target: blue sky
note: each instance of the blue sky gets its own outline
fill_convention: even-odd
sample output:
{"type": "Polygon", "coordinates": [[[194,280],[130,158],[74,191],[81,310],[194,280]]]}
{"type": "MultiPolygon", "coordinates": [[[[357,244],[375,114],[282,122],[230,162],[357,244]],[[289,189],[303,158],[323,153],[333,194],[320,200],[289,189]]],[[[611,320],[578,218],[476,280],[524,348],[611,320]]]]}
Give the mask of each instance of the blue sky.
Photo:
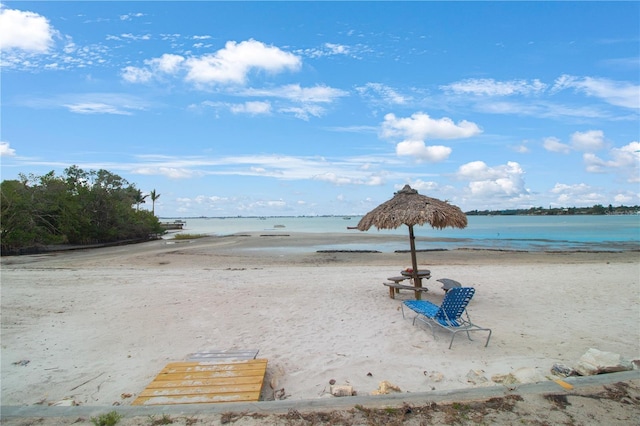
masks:
{"type": "Polygon", "coordinates": [[[20,173],[39,175],[76,165],[87,170],[106,169],[123,177],[146,193],[155,189],[160,195],[154,211],[160,216],[363,215],[408,183],[425,195],[447,200],[465,210],[480,209],[640,204],[640,2],[8,2],[0,7],[0,46],[2,50],[1,135],[2,179],[16,179],[20,173]]]}

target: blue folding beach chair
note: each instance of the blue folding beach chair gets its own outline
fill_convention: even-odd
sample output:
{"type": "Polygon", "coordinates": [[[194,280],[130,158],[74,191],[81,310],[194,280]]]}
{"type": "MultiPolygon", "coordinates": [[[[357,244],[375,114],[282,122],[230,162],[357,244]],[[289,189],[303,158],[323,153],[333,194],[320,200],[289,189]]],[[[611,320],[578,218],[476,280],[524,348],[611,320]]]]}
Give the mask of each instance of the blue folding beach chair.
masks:
{"type": "Polygon", "coordinates": [[[449,349],[450,349],[457,332],[466,332],[469,340],[473,340],[470,336],[470,331],[488,331],[488,336],[485,345],[487,347],[492,333],[491,329],[481,327],[472,323],[467,312],[466,308],[475,293],[475,289],[471,287],[456,287],[448,290],[440,306],[434,304],[428,301],[418,300],[412,300],[404,301],[402,305],[402,310],[403,318],[405,318],[404,308],[407,308],[416,313],[412,323],[415,325],[416,318],[428,325],[431,329],[435,340],[435,332],[434,325],[441,327],[452,333],[449,349]]]}

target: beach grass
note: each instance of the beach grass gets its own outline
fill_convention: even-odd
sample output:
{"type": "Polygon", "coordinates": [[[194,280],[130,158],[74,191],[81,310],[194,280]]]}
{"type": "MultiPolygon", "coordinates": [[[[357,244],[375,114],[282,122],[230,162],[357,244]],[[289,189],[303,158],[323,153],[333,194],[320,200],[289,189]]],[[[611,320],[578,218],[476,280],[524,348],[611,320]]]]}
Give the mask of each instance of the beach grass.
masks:
{"type": "Polygon", "coordinates": [[[181,240],[194,239],[203,238],[209,236],[206,234],[184,234],[180,233],[182,234],[176,234],[174,237],[175,240],[181,240]]]}

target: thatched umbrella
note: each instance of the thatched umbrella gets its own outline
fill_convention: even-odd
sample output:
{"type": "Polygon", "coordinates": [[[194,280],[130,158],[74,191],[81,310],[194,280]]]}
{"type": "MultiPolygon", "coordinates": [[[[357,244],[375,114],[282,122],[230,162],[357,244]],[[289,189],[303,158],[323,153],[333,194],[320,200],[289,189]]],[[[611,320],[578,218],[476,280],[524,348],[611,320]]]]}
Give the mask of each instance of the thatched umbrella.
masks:
{"type": "MultiPolygon", "coordinates": [[[[441,229],[448,227],[464,228],[468,225],[466,216],[458,207],[443,201],[418,194],[417,190],[413,189],[407,184],[403,189],[395,193],[393,198],[380,205],[365,215],[359,222],[356,228],[361,231],[365,231],[374,226],[379,229],[395,229],[404,224],[408,226],[409,231],[412,266],[412,278],[416,287],[421,287],[421,280],[418,273],[413,225],[422,225],[427,222],[434,228],[441,229]]],[[[420,299],[420,292],[416,290],[416,299],[420,299]]]]}

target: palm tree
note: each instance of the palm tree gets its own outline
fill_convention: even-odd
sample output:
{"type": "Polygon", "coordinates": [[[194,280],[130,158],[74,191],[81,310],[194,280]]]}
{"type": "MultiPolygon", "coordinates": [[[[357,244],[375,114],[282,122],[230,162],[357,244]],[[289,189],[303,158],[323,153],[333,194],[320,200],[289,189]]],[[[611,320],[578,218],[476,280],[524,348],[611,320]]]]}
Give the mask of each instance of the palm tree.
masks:
{"type": "Polygon", "coordinates": [[[140,204],[145,203],[145,199],[149,196],[147,195],[143,195],[141,190],[138,189],[134,194],[134,200],[136,204],[136,208],[138,212],[139,210],[140,204]]]}
{"type": "Polygon", "coordinates": [[[159,198],[161,194],[157,194],[155,189],[150,192],[150,196],[152,201],[152,214],[155,215],[155,201],[159,198]]]}

